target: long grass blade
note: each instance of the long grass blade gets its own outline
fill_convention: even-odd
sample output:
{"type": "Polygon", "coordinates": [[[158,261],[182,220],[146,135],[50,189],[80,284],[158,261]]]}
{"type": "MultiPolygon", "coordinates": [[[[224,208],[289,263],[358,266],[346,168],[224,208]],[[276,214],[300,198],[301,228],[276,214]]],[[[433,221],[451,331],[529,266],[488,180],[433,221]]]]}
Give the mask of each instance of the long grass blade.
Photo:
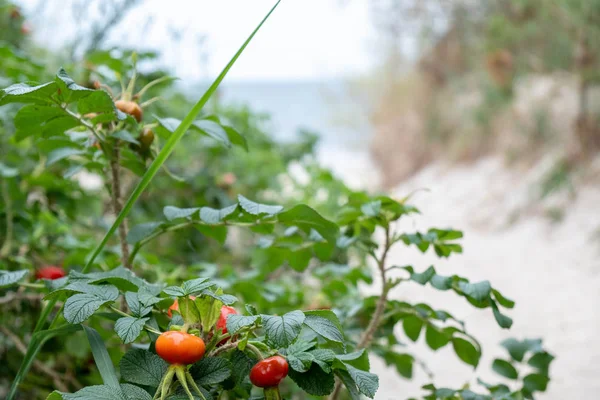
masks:
{"type": "Polygon", "coordinates": [[[279,0],[259,24],[244,43],[204,94],[191,110],[186,116],[178,127],[169,138],[167,142],[150,166],[134,190],[113,224],[94,251],[83,269],[84,273],[88,271],[91,266],[110,238],[131,210],[134,204],[149,184],[158,171],[165,162],[185,133],[190,127],[199,113],[214,93],[229,71],[255,35],[277,7],[281,0],[279,0]]]}

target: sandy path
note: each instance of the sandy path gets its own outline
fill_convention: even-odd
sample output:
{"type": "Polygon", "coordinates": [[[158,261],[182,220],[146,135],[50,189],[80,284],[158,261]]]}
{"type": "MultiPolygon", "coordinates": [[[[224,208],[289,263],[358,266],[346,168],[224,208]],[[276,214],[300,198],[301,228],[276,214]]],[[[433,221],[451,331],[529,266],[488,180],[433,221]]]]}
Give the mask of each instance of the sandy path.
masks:
{"type": "MultiPolygon", "coordinates": [[[[427,187],[431,192],[420,192],[412,199],[424,215],[402,221],[401,228],[407,231],[435,226],[462,229],[465,233],[464,254],[441,261],[431,255],[424,256],[414,249],[396,248],[391,254],[390,263],[398,265],[412,265],[419,271],[433,264],[442,275],[460,274],[474,281],[487,279],[505,295],[516,301],[516,307],[507,313],[515,320],[511,331],[501,330],[494,321],[491,310],[476,310],[452,292],[440,292],[409,283],[400,286],[391,296],[413,302],[427,302],[435,308],[446,309],[467,323],[467,329],[481,341],[484,351],[479,370],[475,372],[457,359],[450,346],[435,353],[428,350],[422,336],[416,345],[411,344],[407,349],[425,360],[435,375],[434,382],[440,386],[449,385],[455,388],[468,381],[475,383],[475,376],[498,382],[502,380],[489,367],[493,358],[505,355],[498,343],[507,337],[526,338],[542,337],[547,348],[557,357],[551,370],[552,379],[548,391],[537,398],[544,400],[599,399],[600,387],[600,313],[596,308],[600,303],[600,240],[597,235],[600,224],[600,188],[583,187],[569,206],[561,223],[555,224],[531,207],[514,224],[506,224],[510,215],[526,206],[530,198],[532,182],[540,177],[541,169],[524,171],[507,171],[498,159],[487,159],[468,167],[447,167],[436,165],[429,167],[393,191],[401,197],[415,189],[427,187]]],[[[378,360],[373,360],[375,372],[380,374],[380,388],[376,398],[400,400],[420,394],[419,386],[431,380],[415,365],[415,381],[404,380],[378,360]]],[[[403,332],[398,331],[399,337],[404,338],[403,332]]]]}

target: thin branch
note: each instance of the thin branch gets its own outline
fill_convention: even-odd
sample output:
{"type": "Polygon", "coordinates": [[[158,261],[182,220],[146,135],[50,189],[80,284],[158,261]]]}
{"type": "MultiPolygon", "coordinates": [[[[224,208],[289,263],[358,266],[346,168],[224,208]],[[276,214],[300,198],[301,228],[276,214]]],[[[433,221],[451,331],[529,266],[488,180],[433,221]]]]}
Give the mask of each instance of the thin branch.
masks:
{"type": "MultiPolygon", "coordinates": [[[[365,348],[371,344],[373,337],[379,326],[384,313],[388,294],[390,289],[387,283],[386,271],[387,270],[385,266],[388,253],[393,243],[391,239],[390,228],[388,224],[385,229],[385,240],[384,249],[381,258],[376,259],[381,280],[382,290],[377,302],[375,311],[367,327],[356,348],[357,350],[365,348]]],[[[342,390],[342,382],[337,378],[334,390],[328,399],[333,400],[337,400],[342,390]]]]}
{"type": "MultiPolygon", "coordinates": [[[[111,191],[114,215],[117,216],[121,213],[122,209],[121,183],[120,180],[120,166],[119,168],[120,154],[119,143],[117,140],[113,146],[113,152],[110,163],[112,178],[111,182],[112,186],[111,191]]],[[[124,267],[131,269],[131,264],[129,260],[129,247],[127,241],[127,219],[124,219],[122,223],[119,226],[119,236],[121,247],[121,251],[122,263],[124,267]]]]}

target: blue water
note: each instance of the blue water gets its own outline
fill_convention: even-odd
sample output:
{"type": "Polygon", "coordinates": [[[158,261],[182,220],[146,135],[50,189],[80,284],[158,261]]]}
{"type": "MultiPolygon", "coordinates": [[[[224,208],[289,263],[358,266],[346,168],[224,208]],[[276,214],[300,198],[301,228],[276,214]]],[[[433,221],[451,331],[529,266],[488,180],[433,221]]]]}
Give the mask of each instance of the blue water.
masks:
{"type": "Polygon", "coordinates": [[[224,83],[220,93],[221,98],[226,102],[249,104],[254,111],[269,113],[271,118],[274,136],[278,139],[285,141],[292,140],[297,135],[298,129],[304,128],[318,133],[321,139],[321,146],[334,146],[355,147],[357,143],[364,143],[368,134],[369,127],[363,121],[357,122],[353,101],[345,93],[345,86],[343,82],[300,81],[296,82],[240,82],[224,83]]]}

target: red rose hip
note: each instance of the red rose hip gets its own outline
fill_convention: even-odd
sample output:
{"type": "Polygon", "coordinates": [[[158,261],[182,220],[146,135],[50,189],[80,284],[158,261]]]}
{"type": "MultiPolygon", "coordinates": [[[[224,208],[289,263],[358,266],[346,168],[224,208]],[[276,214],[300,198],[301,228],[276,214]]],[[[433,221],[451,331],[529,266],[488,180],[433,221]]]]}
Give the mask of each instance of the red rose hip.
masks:
{"type": "Polygon", "coordinates": [[[61,278],[66,276],[66,272],[60,267],[56,266],[45,266],[41,268],[36,272],[36,279],[44,279],[53,280],[61,278]]]}
{"type": "Polygon", "coordinates": [[[285,358],[278,356],[273,356],[260,361],[250,370],[250,380],[254,386],[264,388],[275,387],[288,375],[288,363],[285,358]]]}

